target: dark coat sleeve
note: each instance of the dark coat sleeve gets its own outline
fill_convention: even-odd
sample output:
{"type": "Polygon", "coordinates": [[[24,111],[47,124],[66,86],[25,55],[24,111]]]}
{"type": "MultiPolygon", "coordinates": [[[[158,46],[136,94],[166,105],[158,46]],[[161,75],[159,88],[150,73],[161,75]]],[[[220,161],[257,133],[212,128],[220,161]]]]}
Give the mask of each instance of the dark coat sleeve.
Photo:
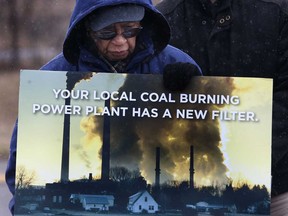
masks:
{"type": "MultiPolygon", "coordinates": [[[[17,137],[18,121],[16,121],[12,135],[12,136],[10,144],[10,154],[9,159],[7,165],[5,176],[7,185],[10,191],[13,195],[14,197],[15,191],[15,182],[16,164],[16,155],[17,141],[17,137]]],[[[13,214],[14,210],[14,205],[15,201],[13,196],[9,204],[9,208],[12,214],[13,214]]]]}
{"type": "Polygon", "coordinates": [[[288,187],[287,183],[288,179],[288,15],[284,13],[282,17],[281,16],[282,23],[281,27],[278,48],[279,46],[279,70],[274,78],[273,111],[273,134],[272,157],[273,161],[272,166],[272,190],[273,195],[281,194],[288,191],[288,187]]]}

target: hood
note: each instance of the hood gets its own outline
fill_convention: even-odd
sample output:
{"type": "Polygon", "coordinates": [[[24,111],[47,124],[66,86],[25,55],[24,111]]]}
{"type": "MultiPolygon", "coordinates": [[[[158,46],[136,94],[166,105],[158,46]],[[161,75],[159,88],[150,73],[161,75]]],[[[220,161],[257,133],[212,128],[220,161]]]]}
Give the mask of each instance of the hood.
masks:
{"type": "Polygon", "coordinates": [[[86,17],[93,12],[98,9],[106,6],[123,4],[127,3],[132,4],[137,4],[143,6],[145,9],[145,15],[142,21],[145,28],[148,28],[148,31],[152,39],[155,51],[156,52],[160,52],[168,45],[170,38],[170,28],[167,21],[161,13],[155,8],[150,0],[85,0],[76,0],[75,7],[70,20],[70,24],[64,41],[63,48],[63,53],[65,58],[72,64],[77,64],[79,56],[81,44],[83,43],[83,40],[85,33],[86,35],[84,22],[86,17]]]}

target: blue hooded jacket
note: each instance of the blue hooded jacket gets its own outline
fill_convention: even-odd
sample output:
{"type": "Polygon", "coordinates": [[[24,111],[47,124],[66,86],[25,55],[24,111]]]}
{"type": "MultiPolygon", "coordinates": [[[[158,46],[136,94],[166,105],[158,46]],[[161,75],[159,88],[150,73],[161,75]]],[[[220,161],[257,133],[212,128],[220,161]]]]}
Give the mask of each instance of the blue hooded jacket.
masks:
{"type": "MultiPolygon", "coordinates": [[[[183,52],[176,48],[168,45],[170,38],[170,28],[164,16],[155,8],[150,0],[77,0],[63,46],[63,52],[58,55],[41,68],[42,70],[61,71],[83,71],[106,72],[114,72],[109,64],[99,57],[94,55],[85,48],[84,41],[86,32],[84,22],[88,15],[102,7],[129,3],[141,5],[145,8],[145,15],[142,21],[143,30],[137,38],[137,44],[143,48],[132,54],[132,56],[122,72],[129,73],[146,74],[144,73],[162,74],[164,67],[168,64],[172,64],[178,62],[187,62],[196,65],[201,72],[199,67],[192,58],[183,52]]],[[[16,157],[17,135],[17,122],[12,135],[10,146],[10,155],[6,171],[6,182],[12,194],[15,194],[15,179],[16,157]]],[[[14,208],[14,199],[12,199],[9,206],[12,213],[14,208]]]]}
{"type": "Polygon", "coordinates": [[[140,44],[146,48],[138,52],[134,53],[128,64],[125,68],[125,73],[153,73],[157,74],[162,73],[164,67],[168,64],[179,62],[189,62],[196,65],[195,61],[190,57],[176,48],[168,45],[170,38],[170,28],[164,16],[153,6],[151,1],[143,0],[108,0],[102,1],[98,0],[86,0],[84,1],[78,0],[75,7],[63,46],[63,52],[53,59],[41,69],[46,70],[60,70],[107,72],[112,71],[108,64],[106,63],[100,58],[94,55],[85,49],[83,41],[85,40],[85,18],[91,13],[95,12],[102,7],[129,3],[141,5],[145,7],[145,15],[142,21],[143,30],[137,38],[139,44],[140,44]]]}

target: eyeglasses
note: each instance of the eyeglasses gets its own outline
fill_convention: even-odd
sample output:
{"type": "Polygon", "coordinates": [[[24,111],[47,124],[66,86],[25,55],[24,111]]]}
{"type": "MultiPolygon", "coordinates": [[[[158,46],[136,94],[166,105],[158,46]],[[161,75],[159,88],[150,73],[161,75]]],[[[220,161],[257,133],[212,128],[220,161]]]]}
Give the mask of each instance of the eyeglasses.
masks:
{"type": "MultiPolygon", "coordinates": [[[[118,35],[117,32],[105,29],[97,31],[91,31],[91,36],[93,39],[110,40],[117,36],[118,35]]],[[[130,28],[132,27],[126,27],[122,33],[120,35],[127,39],[127,38],[131,38],[137,36],[143,28],[144,27],[136,27],[130,28]]]]}

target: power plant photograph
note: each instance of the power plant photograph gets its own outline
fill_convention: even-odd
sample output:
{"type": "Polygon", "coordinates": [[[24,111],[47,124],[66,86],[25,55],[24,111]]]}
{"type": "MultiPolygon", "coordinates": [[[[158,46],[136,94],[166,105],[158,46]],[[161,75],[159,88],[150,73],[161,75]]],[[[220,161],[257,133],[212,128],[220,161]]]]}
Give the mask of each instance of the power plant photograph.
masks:
{"type": "Polygon", "coordinates": [[[16,178],[16,196],[15,215],[98,215],[165,215],[169,216],[236,215],[270,215],[271,191],[271,165],[272,79],[229,77],[193,77],[186,90],[179,92],[170,92],[164,89],[161,75],[113,74],[109,73],[56,71],[22,70],[20,76],[19,109],[16,178]]]}

